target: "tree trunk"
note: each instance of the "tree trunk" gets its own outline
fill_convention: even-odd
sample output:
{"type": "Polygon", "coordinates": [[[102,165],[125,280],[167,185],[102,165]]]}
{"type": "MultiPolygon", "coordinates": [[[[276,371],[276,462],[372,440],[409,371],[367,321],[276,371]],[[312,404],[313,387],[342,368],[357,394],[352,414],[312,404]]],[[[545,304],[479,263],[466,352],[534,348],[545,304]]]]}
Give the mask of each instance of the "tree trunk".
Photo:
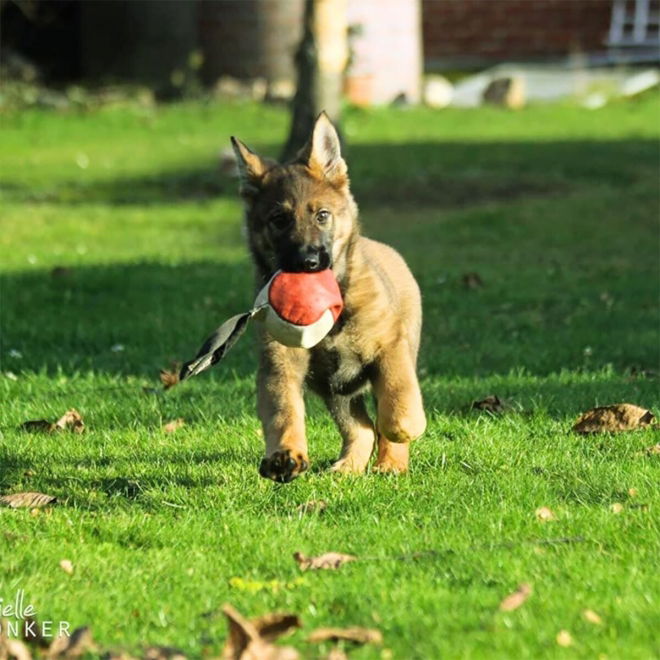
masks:
{"type": "Polygon", "coordinates": [[[291,127],[288,139],[281,155],[281,161],[290,160],[305,143],[309,137],[316,118],[321,111],[325,111],[337,128],[340,116],[343,76],[348,57],[347,27],[347,0],[305,0],[304,26],[302,39],[295,57],[298,76],[297,89],[293,102],[291,127]]]}

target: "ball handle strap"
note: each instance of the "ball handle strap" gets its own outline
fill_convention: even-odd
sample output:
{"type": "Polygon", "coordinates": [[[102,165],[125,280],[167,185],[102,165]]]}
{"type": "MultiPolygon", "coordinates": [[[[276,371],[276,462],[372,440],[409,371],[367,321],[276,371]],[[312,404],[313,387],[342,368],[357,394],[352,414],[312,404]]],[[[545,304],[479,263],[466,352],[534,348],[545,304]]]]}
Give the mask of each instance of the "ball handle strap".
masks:
{"type": "Polygon", "coordinates": [[[246,330],[249,321],[252,317],[259,316],[265,306],[258,306],[248,312],[233,316],[216,329],[214,333],[207,338],[194,359],[183,364],[179,376],[180,381],[185,380],[202,372],[218,363],[246,330]]]}

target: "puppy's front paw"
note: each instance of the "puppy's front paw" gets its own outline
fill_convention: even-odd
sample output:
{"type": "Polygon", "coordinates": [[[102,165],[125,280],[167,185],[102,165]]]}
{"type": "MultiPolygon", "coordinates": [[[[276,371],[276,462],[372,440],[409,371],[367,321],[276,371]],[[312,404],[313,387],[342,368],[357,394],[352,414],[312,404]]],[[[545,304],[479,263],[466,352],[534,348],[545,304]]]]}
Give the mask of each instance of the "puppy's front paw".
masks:
{"type": "Polygon", "coordinates": [[[309,466],[309,461],[305,454],[298,453],[292,453],[291,450],[282,450],[262,459],[259,469],[259,474],[263,477],[281,483],[288,483],[307,470],[309,466]]]}

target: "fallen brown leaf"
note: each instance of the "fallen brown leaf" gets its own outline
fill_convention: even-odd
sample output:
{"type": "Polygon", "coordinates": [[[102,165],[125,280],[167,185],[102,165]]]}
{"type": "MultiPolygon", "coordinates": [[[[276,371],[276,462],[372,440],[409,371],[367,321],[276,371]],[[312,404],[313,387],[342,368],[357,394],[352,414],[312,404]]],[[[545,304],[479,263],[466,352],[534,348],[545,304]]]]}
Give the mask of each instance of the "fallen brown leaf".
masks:
{"type": "Polygon", "coordinates": [[[271,642],[285,635],[302,626],[300,618],[296,614],[276,613],[270,613],[250,620],[263,640],[271,642]]]}
{"type": "Polygon", "coordinates": [[[185,421],[181,418],[178,418],[168,423],[163,426],[163,431],[170,433],[174,432],[185,425],[185,421]]]}
{"type": "Polygon", "coordinates": [[[297,512],[301,514],[301,515],[315,513],[320,513],[324,512],[327,508],[327,502],[323,500],[311,500],[304,503],[297,507],[297,512]]]}
{"type": "Polygon", "coordinates": [[[255,623],[245,618],[234,608],[230,604],[225,604],[222,609],[228,621],[229,627],[229,634],[222,655],[223,660],[296,660],[300,657],[298,653],[293,647],[280,647],[272,644],[260,634],[255,623]]]}
{"type": "Polygon", "coordinates": [[[36,492],[24,492],[1,496],[0,501],[11,508],[36,508],[43,507],[49,504],[56,502],[56,497],[36,492]]]}
{"type": "Polygon", "coordinates": [[[516,591],[510,594],[501,601],[499,608],[502,611],[513,611],[517,609],[528,599],[532,592],[531,584],[526,583],[521,583],[518,587],[516,591]]]}
{"type": "Polygon", "coordinates": [[[163,646],[149,646],[144,653],[144,660],[186,660],[186,656],[183,651],[173,647],[163,646]]]}
{"type": "Polygon", "coordinates": [[[60,568],[66,573],[70,575],[73,575],[74,571],[74,567],[71,561],[67,559],[62,559],[59,563],[60,568]]]}
{"type": "Polygon", "coordinates": [[[469,272],[462,275],[461,281],[464,287],[472,290],[484,287],[484,283],[480,275],[476,272],[469,272]]]}
{"type": "Polygon", "coordinates": [[[602,618],[594,611],[590,609],[586,609],[582,611],[583,618],[588,622],[597,625],[602,625],[602,618]]]}
{"type": "Polygon", "coordinates": [[[85,425],[79,412],[74,409],[69,409],[55,424],[55,430],[63,430],[68,429],[76,433],[81,433],[84,431],[85,425]]]}
{"type": "Polygon", "coordinates": [[[647,454],[652,455],[659,455],[660,453],[660,443],[656,443],[658,444],[649,447],[645,450],[647,454]]]}
{"type": "Polygon", "coordinates": [[[96,646],[93,641],[90,627],[81,627],[74,630],[70,636],[62,635],[53,640],[48,650],[47,655],[48,660],[57,660],[55,659],[68,660],[79,657],[87,652],[91,652],[95,650],[96,646]]]}
{"type": "Polygon", "coordinates": [[[504,405],[497,395],[489,395],[483,399],[472,403],[472,409],[477,410],[481,410],[493,413],[500,413],[504,411],[504,405]]]}
{"type": "Polygon", "coordinates": [[[558,645],[564,647],[570,647],[573,643],[573,639],[570,633],[566,630],[560,630],[556,637],[556,641],[558,645]]]}
{"type": "Polygon", "coordinates": [[[616,405],[597,407],[582,414],[572,427],[575,432],[584,434],[606,432],[617,432],[633,430],[647,427],[654,421],[654,415],[648,410],[632,404],[623,403],[616,405]]]}
{"type": "Polygon", "coordinates": [[[380,645],[383,641],[382,633],[376,629],[370,629],[359,627],[350,627],[348,628],[320,628],[315,630],[308,636],[307,641],[311,643],[319,643],[329,641],[346,641],[358,644],[373,644],[380,645]]]}
{"type": "Polygon", "coordinates": [[[557,517],[551,509],[547,507],[540,507],[536,509],[535,514],[537,519],[543,522],[553,521],[557,519],[557,517]]]}
{"type": "Polygon", "coordinates": [[[303,571],[308,570],[335,570],[345,563],[357,560],[357,556],[334,552],[329,552],[316,557],[308,557],[300,552],[295,552],[293,556],[295,560],[303,571]]]}
{"type": "Polygon", "coordinates": [[[171,370],[164,369],[160,370],[160,379],[164,390],[167,390],[175,386],[179,383],[179,377],[180,365],[173,365],[171,370]]]}
{"type": "Polygon", "coordinates": [[[46,420],[29,420],[20,425],[20,429],[30,433],[49,433],[54,431],[54,424],[46,420]]]}
{"type": "Polygon", "coordinates": [[[81,416],[76,409],[71,409],[66,412],[54,424],[46,420],[29,420],[20,425],[19,429],[32,433],[52,433],[68,429],[75,433],[83,433],[85,426],[81,416]]]}

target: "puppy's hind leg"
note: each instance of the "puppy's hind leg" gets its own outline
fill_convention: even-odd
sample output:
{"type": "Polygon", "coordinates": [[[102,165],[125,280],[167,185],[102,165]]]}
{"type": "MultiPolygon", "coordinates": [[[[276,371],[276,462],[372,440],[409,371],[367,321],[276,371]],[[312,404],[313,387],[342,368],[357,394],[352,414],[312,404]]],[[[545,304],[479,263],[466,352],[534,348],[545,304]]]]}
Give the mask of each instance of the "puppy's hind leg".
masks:
{"type": "Polygon", "coordinates": [[[374,425],[368,414],[363,395],[348,396],[340,395],[329,395],[326,399],[326,404],[337,425],[343,441],[340,457],[333,465],[331,469],[336,472],[353,473],[361,473],[365,471],[372,454],[376,438],[374,425]]]}
{"type": "Polygon", "coordinates": [[[377,458],[374,467],[374,471],[385,473],[403,473],[408,471],[409,461],[409,444],[391,442],[380,433],[378,436],[378,449],[377,458]]]}

